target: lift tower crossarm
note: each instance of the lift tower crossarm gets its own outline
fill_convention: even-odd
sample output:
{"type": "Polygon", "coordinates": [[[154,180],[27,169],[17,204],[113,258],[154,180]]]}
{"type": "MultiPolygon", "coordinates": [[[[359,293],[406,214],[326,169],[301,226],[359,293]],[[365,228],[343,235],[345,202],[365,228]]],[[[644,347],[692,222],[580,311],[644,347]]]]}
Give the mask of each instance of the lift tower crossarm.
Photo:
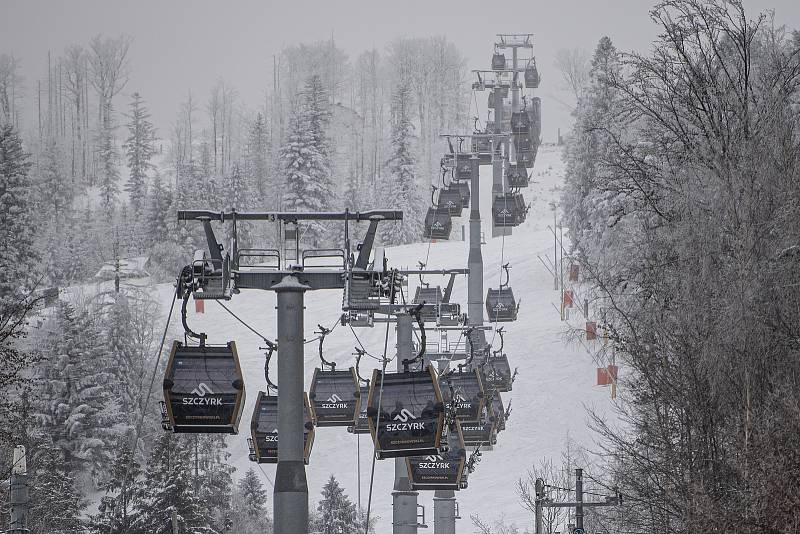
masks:
{"type": "Polygon", "coordinates": [[[352,212],[348,211],[340,212],[254,212],[222,211],[218,212],[205,210],[178,210],[178,221],[201,220],[219,221],[223,222],[231,220],[262,221],[279,221],[290,222],[306,220],[355,221],[367,221],[373,218],[378,218],[384,220],[403,220],[403,212],[396,210],[372,210],[364,212],[352,212]]]}

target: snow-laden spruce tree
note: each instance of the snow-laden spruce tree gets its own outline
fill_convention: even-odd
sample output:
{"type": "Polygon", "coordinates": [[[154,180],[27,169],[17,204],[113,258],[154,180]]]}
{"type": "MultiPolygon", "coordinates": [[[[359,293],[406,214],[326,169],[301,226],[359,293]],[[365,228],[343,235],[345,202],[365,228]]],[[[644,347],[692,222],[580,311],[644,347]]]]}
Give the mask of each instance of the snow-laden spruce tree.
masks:
{"type": "Polygon", "coordinates": [[[383,244],[394,245],[409,243],[420,240],[422,235],[422,210],[424,203],[416,176],[416,163],[413,151],[413,145],[415,138],[411,115],[413,94],[407,85],[399,85],[393,95],[391,112],[392,116],[391,155],[385,165],[388,171],[384,179],[384,193],[383,204],[404,212],[403,222],[387,222],[380,225],[383,244]]]}
{"type": "Polygon", "coordinates": [[[155,130],[150,120],[150,116],[144,101],[136,91],[131,97],[130,108],[130,113],[126,115],[128,121],[126,125],[128,132],[128,136],[123,145],[129,170],[129,177],[124,187],[125,191],[130,194],[130,204],[137,215],[145,200],[145,195],[148,177],[148,172],[152,167],[151,160],[156,151],[154,146],[155,136],[155,130]]]}
{"type": "Polygon", "coordinates": [[[39,365],[37,381],[39,388],[37,392],[38,406],[36,417],[40,429],[52,438],[54,445],[64,453],[66,467],[74,472],[82,471],[97,479],[108,469],[112,442],[114,438],[113,426],[118,415],[118,405],[112,392],[113,384],[99,330],[89,313],[62,300],[57,307],[55,317],[48,330],[44,352],[44,361],[39,365]]]}
{"type": "Polygon", "coordinates": [[[350,500],[332,474],[322,491],[322,497],[317,506],[317,515],[312,530],[321,534],[358,534],[360,531],[358,523],[356,506],[350,500]]]}
{"type": "Polygon", "coordinates": [[[132,436],[128,435],[121,439],[109,474],[109,478],[102,483],[99,489],[105,493],[100,499],[97,514],[91,516],[89,530],[95,534],[127,534],[133,532],[132,527],[138,517],[133,503],[142,490],[141,477],[142,472],[141,467],[134,457],[130,445],[132,436]]]}
{"type": "Polygon", "coordinates": [[[63,224],[63,216],[70,211],[75,192],[73,185],[65,170],[68,166],[62,150],[54,138],[45,141],[36,170],[36,191],[37,203],[45,213],[48,218],[60,219],[59,224],[63,224]]]}
{"type": "MultiPolygon", "coordinates": [[[[238,211],[250,211],[255,207],[254,198],[254,189],[250,181],[248,173],[243,172],[242,168],[239,163],[234,163],[229,172],[225,175],[224,180],[223,196],[224,202],[224,209],[234,209],[238,211]]],[[[252,246],[252,223],[245,221],[237,221],[237,236],[239,248],[248,248],[252,246]]],[[[226,242],[229,243],[232,236],[232,225],[225,225],[226,237],[226,242]]]]}
{"type": "Polygon", "coordinates": [[[267,506],[268,494],[258,477],[254,469],[250,468],[238,483],[232,496],[231,524],[231,531],[243,534],[271,534],[273,530],[267,506]]]}
{"type": "MultiPolygon", "coordinates": [[[[299,96],[299,103],[290,120],[289,135],[280,153],[284,164],[286,183],[282,205],[283,211],[327,211],[334,205],[335,188],[331,177],[331,149],[327,134],[327,130],[331,115],[328,97],[320,77],[314,74],[307,81],[303,90],[299,96]]],[[[302,226],[303,240],[315,247],[319,247],[326,233],[326,226],[318,222],[311,222],[302,226]]]]}
{"type": "Polygon", "coordinates": [[[33,248],[34,238],[34,227],[30,202],[31,183],[28,173],[30,165],[27,154],[24,153],[21,140],[11,125],[0,126],[0,263],[3,267],[0,271],[0,317],[7,315],[4,307],[17,301],[20,295],[30,289],[36,278],[37,254],[33,248]]]}
{"type": "Polygon", "coordinates": [[[180,531],[189,534],[216,534],[216,530],[212,528],[208,505],[195,490],[192,477],[191,452],[186,437],[165,432],[158,439],[147,462],[142,490],[136,506],[136,517],[131,532],[144,534],[168,531],[173,509],[177,513],[180,531]]]}
{"type": "MultiPolygon", "coordinates": [[[[117,202],[120,191],[119,183],[120,179],[120,174],[118,166],[119,162],[119,154],[114,137],[114,125],[110,122],[102,127],[101,127],[97,134],[97,147],[99,159],[98,182],[101,203],[107,217],[111,215],[117,202]]],[[[111,121],[110,114],[111,110],[109,106],[109,116],[108,120],[111,121]]]]}
{"type": "Polygon", "coordinates": [[[268,134],[266,122],[263,114],[258,112],[249,130],[244,156],[247,178],[252,187],[253,205],[258,207],[259,212],[276,208],[276,196],[278,192],[276,185],[270,174],[268,159],[268,134]]]}
{"type": "Polygon", "coordinates": [[[86,500],[81,495],[76,478],[59,450],[48,444],[38,449],[39,453],[35,459],[29,457],[29,505],[28,528],[31,533],[73,534],[84,534],[86,531],[82,516],[87,504],[86,500]]]}

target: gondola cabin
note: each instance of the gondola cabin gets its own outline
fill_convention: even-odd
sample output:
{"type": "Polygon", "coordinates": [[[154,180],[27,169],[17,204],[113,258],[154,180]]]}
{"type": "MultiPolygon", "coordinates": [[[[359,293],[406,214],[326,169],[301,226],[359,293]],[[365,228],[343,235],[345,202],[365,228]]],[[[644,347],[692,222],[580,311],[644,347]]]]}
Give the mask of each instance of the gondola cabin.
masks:
{"type": "Polygon", "coordinates": [[[483,368],[487,388],[493,388],[501,392],[508,392],[512,390],[512,372],[507,355],[503,354],[490,356],[483,368]]]}
{"type": "Polygon", "coordinates": [[[467,454],[460,428],[456,425],[447,435],[448,450],[437,455],[415,456],[407,458],[407,463],[409,478],[413,490],[451,490],[456,491],[461,489],[462,478],[465,468],[467,454]]]}
{"type": "Polygon", "coordinates": [[[531,107],[528,111],[530,119],[530,134],[535,144],[538,144],[541,134],[541,99],[538,97],[534,97],[531,103],[531,107]]]}
{"type": "Polygon", "coordinates": [[[540,78],[537,66],[534,60],[526,68],[524,74],[524,80],[526,88],[538,88],[540,84],[540,78]]]}
{"type": "Polygon", "coordinates": [[[439,453],[444,422],[444,409],[442,395],[436,374],[432,367],[428,366],[422,371],[386,373],[382,376],[379,369],[374,370],[368,401],[368,419],[376,454],[378,459],[397,457],[431,455],[439,453]]]}
{"type": "Polygon", "coordinates": [[[517,134],[529,134],[531,127],[530,115],[525,111],[511,113],[510,125],[512,133],[517,134]]]}
{"type": "Polygon", "coordinates": [[[440,286],[431,287],[423,287],[421,286],[416,288],[415,296],[412,302],[416,305],[421,304],[425,304],[420,311],[421,319],[425,322],[436,322],[439,312],[439,307],[444,297],[440,286]]]}
{"type": "Polygon", "coordinates": [[[432,239],[445,240],[449,239],[452,228],[452,220],[448,209],[432,208],[428,208],[424,222],[423,237],[426,239],[432,239]]]}
{"type": "Polygon", "coordinates": [[[465,182],[461,182],[456,185],[456,189],[457,188],[461,197],[462,204],[465,208],[470,206],[470,202],[471,196],[471,192],[469,184],[465,182]]]}
{"type": "Polygon", "coordinates": [[[446,404],[455,409],[455,415],[458,419],[469,420],[477,420],[484,409],[484,388],[479,371],[475,369],[470,371],[460,371],[441,377],[441,387],[446,404]]]}
{"type": "MultiPolygon", "coordinates": [[[[478,155],[479,163],[481,165],[485,165],[491,163],[492,159],[492,145],[491,138],[487,137],[472,137],[471,144],[472,151],[478,155]]],[[[494,153],[500,155],[500,143],[498,143],[494,153]]]]}
{"type": "Polygon", "coordinates": [[[360,406],[360,390],[355,369],[351,367],[343,371],[315,369],[309,392],[309,397],[313,419],[317,427],[342,426],[355,426],[360,406]]]}
{"type": "Polygon", "coordinates": [[[518,193],[506,193],[495,196],[492,207],[492,217],[494,226],[509,227],[514,227],[519,225],[526,219],[527,209],[524,202],[524,197],[518,193]]]}
{"type": "Polygon", "coordinates": [[[504,70],[506,66],[506,59],[503,53],[495,52],[492,57],[491,64],[492,70],[504,70]]]}
{"type": "Polygon", "coordinates": [[[519,305],[515,298],[511,287],[506,286],[499,289],[488,289],[485,304],[488,317],[490,322],[511,322],[517,319],[519,305]]]}
{"type": "Polygon", "coordinates": [[[472,165],[470,160],[472,156],[468,155],[461,154],[456,157],[455,171],[454,174],[457,180],[470,180],[472,176],[472,165]]]}
{"type": "Polygon", "coordinates": [[[486,416],[482,420],[476,421],[458,421],[464,440],[465,446],[471,447],[480,445],[483,450],[491,450],[492,446],[496,444],[496,434],[494,425],[486,416]]]}
{"type": "Polygon", "coordinates": [[[361,398],[358,417],[355,425],[347,428],[347,431],[354,434],[368,434],[370,431],[367,414],[368,404],[367,406],[367,401],[369,394],[369,385],[360,385],[360,400],[361,398]]]}
{"type": "Polygon", "coordinates": [[[513,138],[514,146],[516,152],[527,152],[532,150],[533,146],[533,142],[530,133],[525,132],[523,133],[517,133],[513,134],[513,138]]]}
{"type": "Polygon", "coordinates": [[[533,167],[535,163],[536,155],[536,149],[526,151],[516,151],[516,160],[517,164],[529,169],[533,167]]]}
{"type": "MultiPolygon", "coordinates": [[[[251,422],[252,460],[258,463],[277,463],[278,459],[278,396],[259,391],[251,422]]],[[[308,465],[314,439],[314,426],[308,398],[305,396],[304,423],[304,462],[308,465]]]]}
{"type": "Polygon", "coordinates": [[[444,209],[448,210],[451,217],[460,217],[464,207],[462,199],[462,195],[458,187],[454,186],[451,186],[440,189],[438,194],[437,205],[437,209],[444,209]]]}
{"type": "Polygon", "coordinates": [[[529,186],[530,180],[528,170],[524,165],[518,163],[516,164],[510,164],[507,171],[506,176],[509,189],[510,188],[525,188],[529,186]]]}
{"type": "Polygon", "coordinates": [[[245,387],[235,343],[231,342],[224,346],[186,346],[178,341],[174,341],[163,382],[163,388],[168,426],[176,433],[221,433],[236,434],[245,401],[245,387]]]}
{"type": "Polygon", "coordinates": [[[492,395],[491,408],[491,420],[494,422],[497,434],[506,429],[505,408],[499,391],[495,391],[492,395]]]}

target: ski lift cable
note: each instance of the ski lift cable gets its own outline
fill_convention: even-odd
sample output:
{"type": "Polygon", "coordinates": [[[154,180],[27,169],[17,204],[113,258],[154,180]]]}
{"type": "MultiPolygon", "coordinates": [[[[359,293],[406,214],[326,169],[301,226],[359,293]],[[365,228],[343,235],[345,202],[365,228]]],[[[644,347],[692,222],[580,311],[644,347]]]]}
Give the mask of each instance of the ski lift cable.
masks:
{"type": "Polygon", "coordinates": [[[248,324],[233,312],[219,300],[215,298],[215,300],[219,305],[239,322],[249,330],[260,338],[268,344],[272,344],[273,342],[260,333],[248,324]]]}
{"type": "MultiPolygon", "coordinates": [[[[384,379],[386,372],[386,367],[389,360],[387,359],[388,345],[388,341],[391,323],[387,322],[384,344],[382,367],[377,409],[377,415],[375,428],[379,428],[382,403],[382,399],[384,384],[384,379]]],[[[372,497],[373,493],[374,479],[376,459],[377,455],[373,453],[371,469],[369,491],[368,496],[367,511],[365,519],[365,527],[364,534],[369,534],[369,529],[372,497]]],[[[391,287],[394,287],[397,270],[393,268],[391,278],[391,287]]],[[[394,292],[390,300],[390,304],[394,304],[394,292]]]]}
{"type": "MultiPolygon", "coordinates": [[[[151,376],[150,383],[144,403],[140,404],[141,412],[139,420],[136,427],[134,440],[130,457],[126,465],[120,495],[124,496],[127,489],[127,482],[130,475],[130,471],[131,465],[135,456],[135,452],[140,436],[146,412],[146,408],[149,403],[163,351],[175,304],[178,296],[177,292],[173,292],[173,297],[168,314],[166,324],[163,332],[156,359],[151,376]]],[[[140,384],[139,393],[138,395],[141,401],[142,388],[143,384],[140,384]]]]}
{"type": "Polygon", "coordinates": [[[379,362],[383,360],[382,359],[369,353],[364,346],[354,329],[350,324],[349,326],[351,331],[355,339],[363,353],[373,359],[379,362]]]}
{"type": "Polygon", "coordinates": [[[261,464],[259,463],[255,464],[257,465],[264,476],[274,489],[274,483],[272,480],[264,470],[261,464]]]}

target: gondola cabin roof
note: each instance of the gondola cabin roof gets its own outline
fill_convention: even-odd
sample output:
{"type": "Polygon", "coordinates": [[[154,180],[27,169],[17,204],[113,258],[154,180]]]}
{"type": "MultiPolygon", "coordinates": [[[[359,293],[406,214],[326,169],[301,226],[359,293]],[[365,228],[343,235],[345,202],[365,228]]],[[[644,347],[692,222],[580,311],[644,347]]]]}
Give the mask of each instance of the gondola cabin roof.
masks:
{"type": "Polygon", "coordinates": [[[174,341],[165,373],[163,385],[167,419],[172,430],[179,433],[225,433],[236,434],[245,401],[245,387],[235,343],[231,342],[224,346],[205,345],[201,347],[187,346],[178,341],[174,341]]]}
{"type": "MultiPolygon", "coordinates": [[[[254,451],[253,458],[257,463],[278,463],[278,396],[259,391],[251,421],[251,437],[254,451]]],[[[308,465],[313,444],[315,434],[313,421],[308,397],[304,394],[304,462],[308,465]]]]}
{"type": "Polygon", "coordinates": [[[466,461],[466,450],[459,426],[455,425],[449,432],[447,438],[448,450],[436,455],[416,456],[407,458],[407,466],[412,489],[417,490],[461,490],[461,483],[466,461]]]}
{"type": "Polygon", "coordinates": [[[358,385],[358,380],[354,367],[348,369],[339,371],[315,369],[309,392],[312,414],[316,426],[322,427],[329,426],[355,426],[360,406],[360,389],[358,385]]]}
{"type": "Polygon", "coordinates": [[[439,452],[444,420],[444,410],[443,401],[436,374],[432,367],[428,366],[422,371],[413,371],[382,374],[380,370],[374,369],[368,403],[368,418],[377,456],[381,459],[386,458],[435,454],[439,452]]]}

